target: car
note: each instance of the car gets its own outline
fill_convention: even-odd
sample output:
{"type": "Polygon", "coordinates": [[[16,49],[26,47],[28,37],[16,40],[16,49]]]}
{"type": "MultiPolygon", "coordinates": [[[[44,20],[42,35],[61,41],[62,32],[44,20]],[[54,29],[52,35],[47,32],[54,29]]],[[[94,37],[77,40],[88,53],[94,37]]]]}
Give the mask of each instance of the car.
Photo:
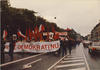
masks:
{"type": "Polygon", "coordinates": [[[91,46],[88,47],[88,50],[91,55],[96,54],[94,53],[100,52],[100,42],[93,42],[91,46]]]}

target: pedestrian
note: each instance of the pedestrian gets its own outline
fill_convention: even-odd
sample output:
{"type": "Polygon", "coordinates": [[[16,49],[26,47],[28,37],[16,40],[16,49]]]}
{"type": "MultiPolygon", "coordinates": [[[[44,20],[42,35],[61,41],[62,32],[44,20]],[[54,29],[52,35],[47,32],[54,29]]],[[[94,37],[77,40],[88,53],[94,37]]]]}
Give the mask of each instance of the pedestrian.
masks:
{"type": "Polygon", "coordinates": [[[4,52],[6,40],[2,39],[1,40],[1,64],[5,62],[5,53],[4,52]]]}
{"type": "Polygon", "coordinates": [[[62,53],[62,57],[67,54],[67,48],[66,50],[67,46],[66,48],[66,42],[64,37],[61,41],[61,45],[62,53]]]}
{"type": "Polygon", "coordinates": [[[68,43],[68,45],[69,55],[71,55],[72,48],[73,44],[73,42],[71,38],[69,38],[68,43]]]}
{"type": "Polygon", "coordinates": [[[56,52],[58,52],[58,56],[62,55],[61,54],[61,38],[59,38],[60,43],[60,47],[58,51],[56,52]]]}
{"type": "Polygon", "coordinates": [[[78,39],[77,43],[78,47],[80,45],[80,41],[78,39]]]}
{"type": "Polygon", "coordinates": [[[16,42],[16,37],[17,39],[16,35],[13,35],[11,38],[9,48],[9,52],[10,60],[13,61],[13,55],[16,42]]]}

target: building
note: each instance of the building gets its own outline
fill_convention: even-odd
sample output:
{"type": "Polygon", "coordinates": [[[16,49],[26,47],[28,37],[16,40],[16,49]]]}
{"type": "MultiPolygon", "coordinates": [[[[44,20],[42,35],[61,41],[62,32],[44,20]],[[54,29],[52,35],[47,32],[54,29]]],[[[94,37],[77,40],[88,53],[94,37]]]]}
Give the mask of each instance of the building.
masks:
{"type": "Polygon", "coordinates": [[[92,41],[100,41],[100,21],[94,28],[91,32],[91,37],[92,41]]]}

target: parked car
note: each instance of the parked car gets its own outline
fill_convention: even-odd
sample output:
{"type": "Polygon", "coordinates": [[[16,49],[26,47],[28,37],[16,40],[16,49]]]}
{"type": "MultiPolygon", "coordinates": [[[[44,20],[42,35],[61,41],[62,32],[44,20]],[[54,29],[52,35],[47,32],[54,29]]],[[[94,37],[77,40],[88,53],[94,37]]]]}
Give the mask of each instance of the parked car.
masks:
{"type": "Polygon", "coordinates": [[[100,42],[93,42],[91,46],[88,47],[88,50],[90,54],[95,54],[96,52],[100,52],[100,42]]]}

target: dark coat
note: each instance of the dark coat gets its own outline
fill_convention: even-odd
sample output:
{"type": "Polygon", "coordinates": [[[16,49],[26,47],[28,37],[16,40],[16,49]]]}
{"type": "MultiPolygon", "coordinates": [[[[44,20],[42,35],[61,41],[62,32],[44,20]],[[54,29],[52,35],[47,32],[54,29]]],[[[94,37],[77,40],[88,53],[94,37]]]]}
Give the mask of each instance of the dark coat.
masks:
{"type": "Polygon", "coordinates": [[[9,53],[13,53],[15,46],[16,41],[15,40],[11,40],[10,42],[9,49],[9,53]]]}
{"type": "Polygon", "coordinates": [[[66,41],[65,40],[61,40],[60,42],[60,46],[65,49],[67,46],[66,45],[66,41]]]}
{"type": "Polygon", "coordinates": [[[68,40],[68,48],[71,49],[72,49],[73,43],[73,41],[72,40],[68,40]]]}

